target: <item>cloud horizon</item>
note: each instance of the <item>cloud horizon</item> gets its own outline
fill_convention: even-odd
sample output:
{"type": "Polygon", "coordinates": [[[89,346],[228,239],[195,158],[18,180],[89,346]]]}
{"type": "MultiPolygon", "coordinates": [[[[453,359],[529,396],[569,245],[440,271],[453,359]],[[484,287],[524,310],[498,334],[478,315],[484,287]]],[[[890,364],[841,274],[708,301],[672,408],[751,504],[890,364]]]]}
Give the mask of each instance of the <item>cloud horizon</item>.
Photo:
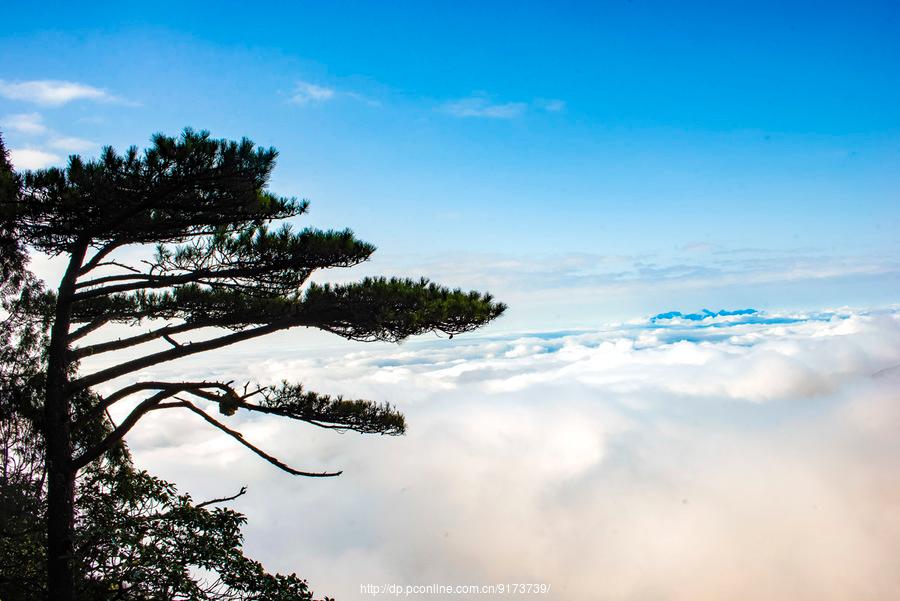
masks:
{"type": "MultiPolygon", "coordinates": [[[[214,496],[248,483],[251,493],[236,506],[248,514],[247,548],[274,569],[298,571],[324,594],[363,599],[359,584],[540,582],[553,585],[548,599],[652,599],[703,601],[732,597],[789,601],[847,599],[863,590],[869,599],[888,601],[896,593],[891,549],[900,541],[900,522],[886,519],[900,494],[896,476],[900,463],[898,384],[900,357],[900,308],[780,313],[756,312],[634,320],[591,331],[473,337],[342,352],[322,351],[298,359],[278,354],[294,345],[247,348],[212,362],[184,366],[205,376],[302,379],[312,390],[397,402],[411,424],[405,438],[370,438],[310,431],[278,420],[240,419],[245,436],[301,467],[346,469],[343,477],[323,484],[291,479],[246,455],[236,444],[201,429],[188,416],[157,416],[136,429],[130,443],[140,464],[189,487],[196,495],[214,496]]],[[[162,368],[142,376],[164,377],[162,368]]]]}

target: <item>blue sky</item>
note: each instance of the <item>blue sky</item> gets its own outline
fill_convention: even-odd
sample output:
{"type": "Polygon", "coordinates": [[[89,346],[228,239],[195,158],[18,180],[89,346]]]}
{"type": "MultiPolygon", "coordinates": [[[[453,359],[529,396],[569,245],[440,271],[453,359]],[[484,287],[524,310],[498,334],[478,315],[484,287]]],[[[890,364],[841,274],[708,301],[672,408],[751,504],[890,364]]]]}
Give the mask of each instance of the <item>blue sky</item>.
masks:
{"type": "Polygon", "coordinates": [[[18,5],[7,8],[0,48],[0,122],[10,148],[43,152],[27,155],[36,164],[62,160],[70,150],[92,155],[102,145],[143,145],[153,131],[177,132],[184,126],[209,129],[219,137],[251,137],[282,152],[272,188],[313,200],[310,225],[351,228],[381,248],[372,270],[416,270],[459,286],[490,285],[519,304],[510,325],[532,328],[582,324],[602,315],[748,306],[780,308],[889,303],[897,300],[900,163],[900,11],[890,3],[658,3],[635,1],[599,3],[215,3],[115,3],[18,5]],[[34,81],[75,82],[97,93],[51,104],[22,91],[21,84],[34,81]],[[584,298],[562,318],[552,308],[578,288],[584,298]],[[531,304],[533,282],[553,289],[545,304],[531,304]],[[666,288],[678,273],[693,273],[693,284],[666,288]],[[585,276],[602,277],[628,292],[614,293],[585,276]],[[533,278],[533,271],[559,275],[551,285],[533,278]]]}
{"type": "MultiPolygon", "coordinates": [[[[478,334],[389,345],[349,343],[298,330],[151,368],[139,377],[302,382],[314,391],[393,402],[410,418],[405,437],[358,437],[240,413],[230,419],[253,441],[298,468],[347,470],[340,479],[290,479],[188,413],[153,411],[127,437],[137,463],[201,499],[226,496],[245,483],[250,491],[233,505],[247,514],[246,548],[270,569],[299,573],[321,594],[357,600],[361,584],[537,582],[553,585],[548,600],[643,599],[698,601],[738,598],[793,601],[897,598],[897,508],[900,413],[897,398],[900,352],[900,3],[650,2],[635,0],[599,3],[402,2],[168,3],[15,3],[0,10],[0,127],[18,168],[64,163],[67,153],[146,144],[151,133],[203,127],[219,137],[247,137],[281,151],[271,187],[313,201],[307,225],[351,228],[380,247],[371,263],[321,278],[345,280],[376,273],[427,276],[451,285],[492,291],[510,306],[507,314],[478,334]],[[668,312],[693,313],[758,308],[748,315],[650,318],[668,312]]],[[[35,255],[35,270],[51,278],[60,265],[35,255]]],[[[100,369],[122,357],[87,357],[84,370],[100,369]]],[[[111,411],[119,421],[131,407],[118,404],[111,411]]]]}

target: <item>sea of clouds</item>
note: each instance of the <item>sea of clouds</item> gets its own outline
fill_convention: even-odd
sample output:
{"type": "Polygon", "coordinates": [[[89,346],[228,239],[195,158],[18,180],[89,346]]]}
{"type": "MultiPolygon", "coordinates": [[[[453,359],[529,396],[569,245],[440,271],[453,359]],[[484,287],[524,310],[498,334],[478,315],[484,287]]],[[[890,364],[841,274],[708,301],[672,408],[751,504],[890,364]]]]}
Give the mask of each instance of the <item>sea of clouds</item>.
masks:
{"type": "Polygon", "coordinates": [[[886,600],[900,596],[900,309],[821,311],[817,312],[661,315],[591,330],[422,340],[398,346],[351,345],[304,353],[302,336],[232,349],[211,362],[163,367],[143,377],[174,375],[302,381],[314,390],[394,402],[408,417],[409,432],[401,438],[330,432],[268,416],[229,418],[253,441],[301,470],[344,469],[342,477],[327,480],[295,478],[281,473],[187,413],[161,412],[140,424],[128,438],[140,465],[176,482],[198,498],[220,496],[247,484],[250,492],[234,505],[248,515],[246,548],[270,568],[302,574],[318,593],[345,599],[364,598],[359,585],[543,583],[552,587],[545,599],[710,600],[886,600]]]}

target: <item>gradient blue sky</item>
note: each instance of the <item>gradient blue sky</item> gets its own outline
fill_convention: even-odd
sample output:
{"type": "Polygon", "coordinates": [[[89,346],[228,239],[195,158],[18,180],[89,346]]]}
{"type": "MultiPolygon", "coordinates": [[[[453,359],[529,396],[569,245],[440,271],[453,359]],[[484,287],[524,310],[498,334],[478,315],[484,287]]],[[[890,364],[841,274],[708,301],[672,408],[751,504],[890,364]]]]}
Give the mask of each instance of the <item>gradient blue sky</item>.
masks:
{"type": "Polygon", "coordinates": [[[0,79],[8,86],[41,79],[76,82],[102,90],[109,96],[50,105],[0,95],[0,122],[9,146],[65,157],[68,147],[90,155],[102,145],[143,145],[153,131],[175,132],[188,125],[225,137],[247,136],[282,152],[272,188],[313,200],[309,223],[322,227],[349,227],[381,248],[374,270],[412,270],[464,286],[487,285],[519,304],[510,326],[578,325],[603,316],[743,306],[778,308],[890,303],[897,299],[900,214],[900,11],[895,3],[634,2],[602,3],[170,3],[19,3],[5,8],[0,52],[0,79]],[[23,114],[41,127],[21,128],[23,114]]]}
{"type": "MultiPolygon", "coordinates": [[[[0,8],[0,125],[18,168],[64,162],[67,152],[146,144],[151,133],[203,127],[220,137],[246,136],[282,151],[272,189],[312,200],[309,225],[351,228],[380,247],[371,264],[322,277],[351,280],[370,273],[424,275],[452,285],[489,290],[510,305],[506,315],[475,335],[368,346],[296,330],[143,370],[146,380],[298,381],[318,392],[394,402],[410,418],[408,437],[358,437],[240,413],[228,419],[252,441],[300,469],[346,469],[337,479],[290,479],[187,412],[153,411],[127,437],[137,463],[203,500],[230,495],[239,483],[250,488],[233,506],[247,515],[246,548],[269,569],[299,573],[321,594],[359,600],[362,583],[548,583],[552,600],[775,601],[892,601],[900,597],[897,505],[900,498],[900,258],[900,3],[645,2],[597,3],[162,3],[25,3],[0,8]],[[656,313],[749,308],[762,313],[691,320],[647,320],[656,313]]],[[[87,357],[81,369],[98,370],[124,357],[87,357]]],[[[51,277],[57,264],[35,255],[35,270],[51,277]]],[[[113,406],[113,419],[122,420],[132,406],[113,406]]]]}

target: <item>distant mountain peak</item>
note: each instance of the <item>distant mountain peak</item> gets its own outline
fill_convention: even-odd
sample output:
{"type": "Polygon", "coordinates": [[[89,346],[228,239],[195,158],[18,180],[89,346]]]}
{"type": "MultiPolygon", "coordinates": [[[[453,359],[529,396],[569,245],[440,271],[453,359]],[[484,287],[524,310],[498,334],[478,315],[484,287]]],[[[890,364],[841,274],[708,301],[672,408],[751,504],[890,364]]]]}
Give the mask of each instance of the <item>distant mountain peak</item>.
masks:
{"type": "Polygon", "coordinates": [[[687,314],[677,311],[672,311],[655,315],[649,320],[652,322],[667,320],[679,319],[693,321],[700,321],[720,317],[748,315],[758,314],[757,310],[750,308],[745,309],[731,310],[723,309],[717,312],[704,309],[699,313],[691,313],[687,314]]]}

